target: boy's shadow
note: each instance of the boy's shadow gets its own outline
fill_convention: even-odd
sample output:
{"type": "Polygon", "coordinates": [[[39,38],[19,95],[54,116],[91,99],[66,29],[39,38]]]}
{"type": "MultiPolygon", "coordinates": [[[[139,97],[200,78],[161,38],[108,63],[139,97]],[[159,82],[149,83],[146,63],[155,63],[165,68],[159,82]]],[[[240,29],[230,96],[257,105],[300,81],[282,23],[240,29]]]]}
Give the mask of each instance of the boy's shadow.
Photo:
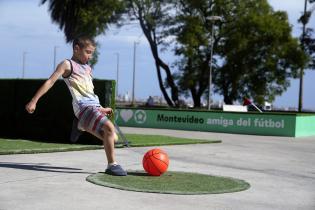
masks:
{"type": "Polygon", "coordinates": [[[49,172],[68,173],[81,173],[92,174],[90,173],[81,171],[82,169],[66,167],[64,167],[48,166],[51,164],[43,163],[22,163],[4,162],[0,162],[0,168],[7,168],[18,169],[27,170],[42,171],[49,172]]]}

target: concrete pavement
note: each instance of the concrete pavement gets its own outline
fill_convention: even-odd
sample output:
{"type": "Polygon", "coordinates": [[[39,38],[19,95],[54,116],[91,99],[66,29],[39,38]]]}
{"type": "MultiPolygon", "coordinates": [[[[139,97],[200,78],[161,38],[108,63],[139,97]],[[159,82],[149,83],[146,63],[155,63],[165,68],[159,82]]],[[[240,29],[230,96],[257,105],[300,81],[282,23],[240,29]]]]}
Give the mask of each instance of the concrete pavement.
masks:
{"type": "MultiPolygon", "coordinates": [[[[84,180],[88,175],[104,170],[105,164],[104,150],[53,153],[10,155],[0,156],[0,210],[73,209],[77,210],[94,209],[120,210],[124,209],[151,210],[181,210],[190,209],[201,210],[205,209],[222,210],[315,210],[315,137],[297,138],[227,134],[189,131],[181,131],[158,129],[128,128],[121,128],[126,133],[133,133],[167,135],[181,137],[201,139],[222,139],[222,144],[209,144],[170,146],[161,147],[169,154],[170,158],[169,170],[195,172],[243,179],[251,184],[251,189],[242,192],[212,195],[173,195],[133,192],[113,189],[95,185],[84,180]]],[[[118,161],[127,169],[137,170],[142,168],[141,162],[143,155],[149,148],[145,147],[142,148],[125,148],[116,150],[118,161]]]]}

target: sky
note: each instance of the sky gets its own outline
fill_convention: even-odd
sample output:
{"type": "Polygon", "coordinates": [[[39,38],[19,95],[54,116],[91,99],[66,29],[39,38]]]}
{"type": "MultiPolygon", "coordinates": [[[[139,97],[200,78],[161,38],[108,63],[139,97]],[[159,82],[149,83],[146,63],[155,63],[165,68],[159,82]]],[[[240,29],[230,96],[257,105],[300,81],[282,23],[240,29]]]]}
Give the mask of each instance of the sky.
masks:
{"type": "MultiPolygon", "coordinates": [[[[22,78],[23,72],[23,54],[24,56],[24,78],[48,78],[53,71],[54,63],[54,49],[56,52],[56,59],[58,63],[67,58],[71,58],[72,52],[71,45],[66,44],[63,32],[59,28],[55,23],[52,23],[48,9],[48,4],[40,5],[40,0],[0,0],[0,42],[1,46],[0,57],[0,78],[22,78]]],[[[117,79],[117,63],[119,64],[118,73],[118,93],[122,95],[132,92],[134,43],[137,42],[136,48],[135,95],[136,99],[145,99],[149,96],[160,96],[162,95],[159,87],[154,63],[149,46],[138,25],[129,25],[118,29],[113,26],[103,35],[99,36],[97,40],[100,44],[99,52],[100,52],[98,63],[94,66],[94,77],[100,79],[117,79]],[[117,62],[117,56],[119,53],[119,62],[117,62]]],[[[292,28],[292,35],[297,38],[301,33],[301,27],[297,22],[304,8],[304,1],[300,0],[267,0],[275,10],[287,11],[289,19],[292,28]]],[[[273,105],[279,107],[298,107],[298,102],[299,80],[294,79],[286,92],[276,98],[273,105]]],[[[315,72],[309,70],[305,72],[304,83],[304,95],[303,99],[304,103],[303,108],[315,110],[315,98],[312,91],[314,90],[315,72]]],[[[174,58],[171,54],[167,52],[161,56],[170,64],[172,63],[174,58]]],[[[309,26],[315,26],[315,14],[313,14],[309,26]]],[[[212,95],[213,99],[217,101],[223,100],[220,95],[212,95]]]]}

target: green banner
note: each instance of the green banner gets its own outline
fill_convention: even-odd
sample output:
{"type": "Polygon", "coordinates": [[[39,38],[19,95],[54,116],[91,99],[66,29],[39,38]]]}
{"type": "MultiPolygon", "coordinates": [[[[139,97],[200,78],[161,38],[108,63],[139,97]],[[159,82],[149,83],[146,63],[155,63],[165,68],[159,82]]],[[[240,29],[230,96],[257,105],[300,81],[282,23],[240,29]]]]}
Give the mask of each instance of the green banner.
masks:
{"type": "Polygon", "coordinates": [[[295,136],[297,137],[314,136],[315,134],[315,116],[313,115],[306,115],[302,116],[297,116],[296,119],[296,131],[295,136]]]}
{"type": "Polygon", "coordinates": [[[115,119],[118,125],[122,126],[137,127],[160,128],[186,130],[205,131],[231,133],[264,135],[281,136],[290,136],[294,137],[296,132],[295,126],[296,120],[296,115],[286,115],[263,113],[264,114],[246,113],[217,112],[199,111],[181,111],[167,110],[145,109],[126,109],[116,108],[115,119]]]}

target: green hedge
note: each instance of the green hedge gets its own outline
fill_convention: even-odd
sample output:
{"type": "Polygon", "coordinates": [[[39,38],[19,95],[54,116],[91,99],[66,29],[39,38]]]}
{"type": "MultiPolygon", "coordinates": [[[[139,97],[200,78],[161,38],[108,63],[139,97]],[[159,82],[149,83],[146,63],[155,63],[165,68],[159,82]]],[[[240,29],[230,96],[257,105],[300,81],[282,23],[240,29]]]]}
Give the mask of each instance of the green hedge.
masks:
{"type": "MultiPolygon", "coordinates": [[[[55,84],[52,89],[47,92],[38,102],[36,110],[33,114],[28,114],[25,110],[25,105],[33,96],[37,90],[46,80],[36,80],[32,79],[28,80],[14,79],[2,79],[0,82],[0,88],[1,100],[0,108],[1,125],[0,136],[8,138],[36,139],[61,142],[64,141],[69,141],[74,116],[72,108],[72,100],[71,95],[64,81],[58,80],[55,84]]],[[[102,106],[106,106],[115,107],[115,81],[107,80],[94,80],[95,92],[99,97],[102,106]]],[[[89,134],[85,134],[83,139],[86,141],[97,140],[89,134]]]]}

